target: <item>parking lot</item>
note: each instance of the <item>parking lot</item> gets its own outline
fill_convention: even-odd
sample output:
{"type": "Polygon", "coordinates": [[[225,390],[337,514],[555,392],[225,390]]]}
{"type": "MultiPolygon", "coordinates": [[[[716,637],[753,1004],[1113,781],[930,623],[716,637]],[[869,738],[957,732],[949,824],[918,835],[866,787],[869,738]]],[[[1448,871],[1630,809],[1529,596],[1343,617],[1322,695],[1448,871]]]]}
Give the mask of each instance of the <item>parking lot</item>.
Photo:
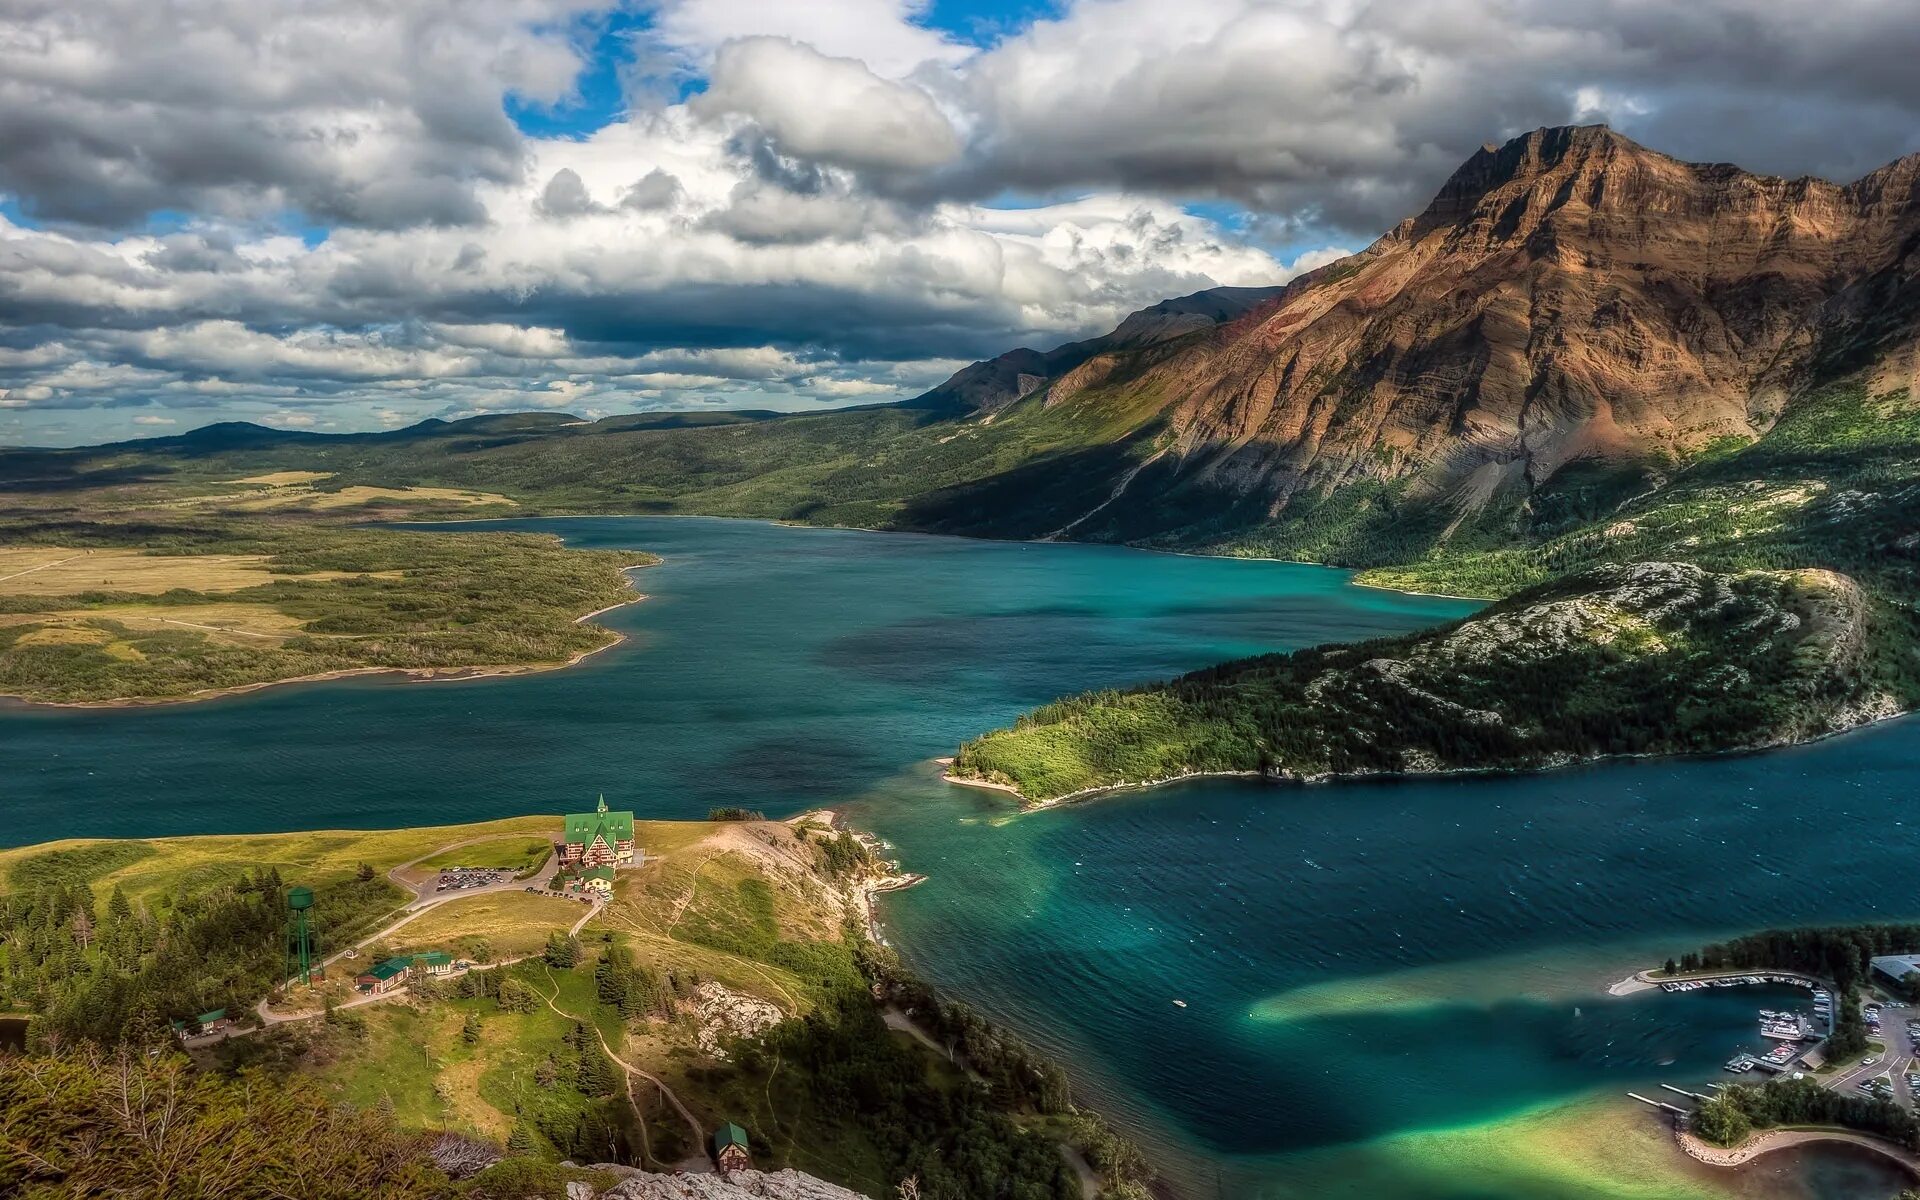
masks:
{"type": "Polygon", "coordinates": [[[1862,1010],[1868,1018],[1869,1039],[1884,1044],[1884,1051],[1871,1052],[1863,1059],[1840,1069],[1828,1083],[1834,1090],[1884,1098],[1908,1106],[1920,1098],[1920,1063],[1916,1059],[1916,1046],[1920,1044],[1920,1010],[1907,1006],[1870,1004],[1862,1010]]]}
{"type": "Polygon", "coordinates": [[[501,868],[470,868],[455,866],[442,869],[437,878],[434,889],[436,893],[443,893],[492,887],[512,880],[515,872],[501,868]]]}

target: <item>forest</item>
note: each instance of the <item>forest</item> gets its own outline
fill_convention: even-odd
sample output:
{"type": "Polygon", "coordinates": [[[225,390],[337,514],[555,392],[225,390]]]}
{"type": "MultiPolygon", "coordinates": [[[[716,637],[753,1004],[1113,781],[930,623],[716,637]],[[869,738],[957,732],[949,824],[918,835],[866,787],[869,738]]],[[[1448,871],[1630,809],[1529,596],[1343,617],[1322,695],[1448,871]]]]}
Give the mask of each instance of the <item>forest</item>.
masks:
{"type": "Polygon", "coordinates": [[[1701,1103],[1691,1119],[1691,1129],[1707,1141],[1726,1146],[1737,1145],[1754,1131],[1783,1126],[1839,1126],[1885,1137],[1911,1150],[1920,1150],[1920,1119],[1894,1102],[1834,1091],[1809,1078],[1772,1080],[1762,1085],[1733,1085],[1723,1088],[1711,1099],[1701,1103]]]}
{"type": "MultiPolygon", "coordinates": [[[[37,854],[14,863],[0,901],[0,1007],[36,1011],[44,1035],[109,1043],[165,1032],[170,1023],[221,1007],[243,1015],[284,980],[285,889],[276,869],[260,868],[193,888],[183,886],[148,905],[134,905],[117,886],[102,903],[87,880],[150,854],[139,842],[109,842],[37,854]]],[[[397,891],[371,875],[335,881],[315,888],[315,916],[333,938],[346,938],[395,906],[397,891]]]]}

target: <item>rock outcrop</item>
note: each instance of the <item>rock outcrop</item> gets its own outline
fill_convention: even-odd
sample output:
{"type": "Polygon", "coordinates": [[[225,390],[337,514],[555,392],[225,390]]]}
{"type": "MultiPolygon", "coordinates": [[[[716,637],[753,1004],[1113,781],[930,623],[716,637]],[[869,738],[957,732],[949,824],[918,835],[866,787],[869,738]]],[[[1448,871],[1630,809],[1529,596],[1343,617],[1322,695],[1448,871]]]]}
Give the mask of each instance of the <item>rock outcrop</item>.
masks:
{"type": "Polygon", "coordinates": [[[634,1174],[607,1191],[598,1194],[597,1200],[803,1200],[867,1200],[859,1194],[790,1169],[775,1172],[739,1171],[724,1175],[702,1174],[634,1174]]]}

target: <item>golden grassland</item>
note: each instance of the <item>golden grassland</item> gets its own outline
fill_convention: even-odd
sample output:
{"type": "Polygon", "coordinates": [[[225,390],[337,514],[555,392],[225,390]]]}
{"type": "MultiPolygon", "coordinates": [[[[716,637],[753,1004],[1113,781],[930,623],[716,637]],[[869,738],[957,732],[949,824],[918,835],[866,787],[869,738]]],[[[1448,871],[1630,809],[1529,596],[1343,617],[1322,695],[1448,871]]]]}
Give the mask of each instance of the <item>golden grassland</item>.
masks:
{"type": "Polygon", "coordinates": [[[372,831],[346,830],[234,835],[206,835],[132,840],[79,838],[0,851],[0,893],[9,889],[13,869],[18,863],[55,851],[81,851],[110,845],[137,849],[141,856],[91,879],[95,892],[104,896],[119,886],[135,903],[147,903],[162,895],[193,889],[261,867],[278,870],[286,883],[316,886],[353,877],[365,863],[379,873],[435,852],[448,843],[474,837],[505,836],[525,838],[558,834],[560,820],[554,816],[529,816],[469,824],[372,831]]]}
{"type": "Polygon", "coordinates": [[[481,938],[490,949],[489,958],[505,959],[520,958],[540,952],[553,932],[565,932],[586,913],[585,906],[577,900],[521,890],[493,892],[448,901],[431,908],[381,942],[394,953],[413,953],[435,949],[455,952],[481,938]]]}
{"type": "Polygon", "coordinates": [[[569,550],[554,537],[530,534],[402,531],[329,523],[312,516],[189,516],[148,510],[33,512],[0,520],[0,696],[63,704],[149,703],[198,698],[285,681],[376,670],[435,676],[559,668],[618,641],[617,635],[582,618],[638,598],[622,569],[653,561],[645,553],[569,550]]]}
{"type": "Polygon", "coordinates": [[[286,510],[321,512],[387,504],[517,508],[517,502],[503,494],[448,487],[391,487],[352,485],[335,488],[321,488],[313,486],[333,477],[331,472],[281,471],[229,481],[247,487],[247,491],[197,495],[176,502],[182,504],[253,513],[286,510]]]}
{"type": "Polygon", "coordinates": [[[276,572],[269,564],[269,556],[258,554],[163,555],[146,553],[137,547],[95,548],[68,546],[0,547],[0,596],[54,597],[99,592],[158,595],[178,588],[207,593],[239,591],[284,579],[337,579],[354,577],[352,572],[276,572]]]}

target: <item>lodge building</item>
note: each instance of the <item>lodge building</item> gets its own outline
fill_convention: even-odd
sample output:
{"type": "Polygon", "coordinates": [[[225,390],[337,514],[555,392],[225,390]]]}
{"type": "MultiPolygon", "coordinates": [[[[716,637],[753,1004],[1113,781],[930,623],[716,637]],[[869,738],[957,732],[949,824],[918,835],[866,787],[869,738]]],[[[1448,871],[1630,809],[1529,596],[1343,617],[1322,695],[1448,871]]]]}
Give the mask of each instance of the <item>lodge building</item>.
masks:
{"type": "Polygon", "coordinates": [[[560,866],[564,869],[628,864],[633,862],[635,818],[632,811],[610,812],[602,795],[595,812],[565,816],[563,841],[560,847],[560,866]]]}

